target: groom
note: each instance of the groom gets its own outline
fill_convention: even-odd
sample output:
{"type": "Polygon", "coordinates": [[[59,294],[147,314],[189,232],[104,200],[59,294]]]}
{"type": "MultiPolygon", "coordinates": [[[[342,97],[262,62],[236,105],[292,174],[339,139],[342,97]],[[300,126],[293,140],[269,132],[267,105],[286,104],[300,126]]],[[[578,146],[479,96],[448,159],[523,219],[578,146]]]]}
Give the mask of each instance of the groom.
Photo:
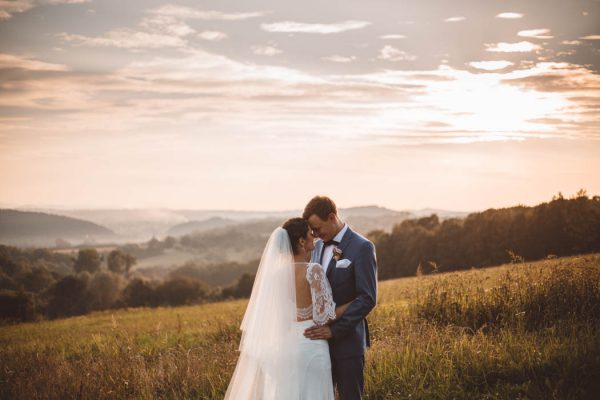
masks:
{"type": "Polygon", "coordinates": [[[323,265],[332,288],[334,302],[339,305],[353,301],[341,317],[330,325],[316,326],[307,329],[304,334],[309,339],[328,339],[332,364],[333,382],[339,392],[341,400],[361,400],[364,384],[364,356],[365,348],[370,345],[368,326],[365,318],[376,304],[377,288],[376,258],[374,245],[367,239],[351,230],[338,216],[335,203],[328,197],[316,196],[305,207],[303,218],[307,220],[315,237],[319,238],[312,253],[311,262],[317,262],[323,265]]]}

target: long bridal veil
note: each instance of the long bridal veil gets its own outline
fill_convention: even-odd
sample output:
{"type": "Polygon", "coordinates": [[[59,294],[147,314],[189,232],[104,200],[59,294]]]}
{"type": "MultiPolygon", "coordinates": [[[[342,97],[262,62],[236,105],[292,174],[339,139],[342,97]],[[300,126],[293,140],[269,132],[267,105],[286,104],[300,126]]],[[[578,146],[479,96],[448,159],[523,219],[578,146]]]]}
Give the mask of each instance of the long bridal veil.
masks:
{"type": "Polygon", "coordinates": [[[285,229],[277,228],[272,233],[265,248],[258,268],[249,302],[241,324],[242,335],[239,348],[240,356],[225,396],[226,400],[264,399],[269,400],[294,399],[297,395],[298,376],[296,367],[298,355],[293,329],[296,319],[296,297],[295,292],[293,254],[289,237],[285,229]]]}

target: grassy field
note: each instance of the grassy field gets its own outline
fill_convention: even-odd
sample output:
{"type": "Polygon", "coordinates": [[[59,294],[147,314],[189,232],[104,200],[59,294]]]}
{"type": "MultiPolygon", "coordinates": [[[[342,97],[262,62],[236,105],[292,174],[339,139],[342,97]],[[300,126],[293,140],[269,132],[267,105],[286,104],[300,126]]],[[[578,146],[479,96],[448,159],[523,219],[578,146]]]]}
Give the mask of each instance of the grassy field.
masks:
{"type": "MultiPolygon", "coordinates": [[[[600,255],[596,254],[485,269],[380,282],[378,305],[369,317],[373,345],[366,355],[366,399],[593,399],[600,391],[600,255]]],[[[228,302],[184,307],[106,311],[73,318],[0,327],[0,394],[3,399],[222,399],[236,362],[240,323],[247,301],[228,302]]]]}

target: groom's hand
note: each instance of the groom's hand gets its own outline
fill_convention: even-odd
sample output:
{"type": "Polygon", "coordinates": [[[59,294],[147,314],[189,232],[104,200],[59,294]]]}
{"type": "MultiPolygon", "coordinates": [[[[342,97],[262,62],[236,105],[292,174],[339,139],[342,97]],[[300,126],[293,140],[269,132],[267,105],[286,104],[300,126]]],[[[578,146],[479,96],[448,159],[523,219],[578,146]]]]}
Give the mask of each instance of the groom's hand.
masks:
{"type": "Polygon", "coordinates": [[[312,340],[330,339],[333,336],[330,327],[326,325],[322,326],[315,325],[309,328],[304,331],[304,336],[312,340]]]}

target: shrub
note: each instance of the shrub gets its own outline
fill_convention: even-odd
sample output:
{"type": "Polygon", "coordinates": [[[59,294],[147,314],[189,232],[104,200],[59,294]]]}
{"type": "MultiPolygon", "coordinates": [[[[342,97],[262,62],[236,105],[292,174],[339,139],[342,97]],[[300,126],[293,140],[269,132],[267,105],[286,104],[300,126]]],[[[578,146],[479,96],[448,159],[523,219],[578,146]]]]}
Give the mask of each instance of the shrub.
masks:
{"type": "Polygon", "coordinates": [[[130,281],[123,291],[123,301],[126,306],[135,307],[145,307],[156,306],[159,302],[154,286],[146,280],[139,278],[135,278],[130,281]]]}
{"type": "Polygon", "coordinates": [[[156,290],[157,296],[161,304],[175,306],[180,305],[197,303],[205,297],[208,291],[208,286],[199,280],[187,277],[174,277],[165,281],[158,286],[156,290]]]}

